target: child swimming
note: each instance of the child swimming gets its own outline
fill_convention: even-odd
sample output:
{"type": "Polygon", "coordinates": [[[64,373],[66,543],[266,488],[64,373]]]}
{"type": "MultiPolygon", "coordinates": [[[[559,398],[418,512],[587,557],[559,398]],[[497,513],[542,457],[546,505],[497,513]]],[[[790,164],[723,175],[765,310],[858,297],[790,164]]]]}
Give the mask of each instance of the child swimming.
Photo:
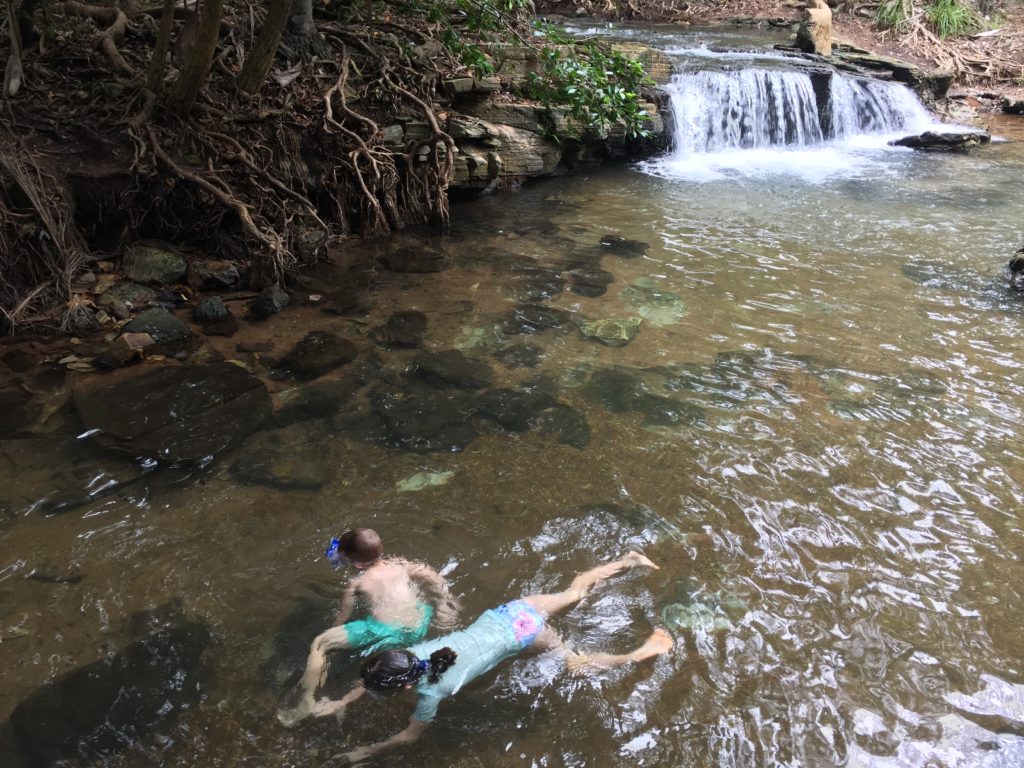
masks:
{"type": "Polygon", "coordinates": [[[655,630],[640,646],[625,654],[569,654],[559,636],[545,621],[549,616],[580,601],[595,584],[625,569],[642,566],[657,568],[647,557],[631,551],[625,557],[577,575],[567,590],[559,593],[527,596],[486,611],[468,628],[427,642],[418,643],[403,650],[384,651],[367,660],[360,669],[364,687],[354,689],[338,701],[323,700],[316,705],[314,715],[339,714],[367,690],[392,691],[415,689],[418,698],[415,710],[406,728],[389,739],[351,751],[344,756],[353,764],[385,750],[415,741],[435,716],[440,701],[454,694],[467,683],[495,667],[502,661],[528,649],[539,651],[553,650],[567,654],[569,667],[576,670],[590,666],[612,667],[645,660],[670,651],[674,642],[664,629],[655,630]]]}
{"type": "Polygon", "coordinates": [[[346,532],[332,541],[325,555],[334,567],[350,566],[358,572],[347,586],[333,627],[318,635],[312,643],[303,677],[288,699],[294,703],[279,710],[278,719],[289,728],[313,712],[315,693],[326,677],[328,652],[347,648],[376,650],[415,643],[423,639],[434,615],[434,608],[424,600],[417,582],[431,592],[437,604],[437,624],[443,628],[454,627],[459,607],[442,577],[426,564],[394,558],[384,558],[382,542],[376,532],[367,528],[357,528],[346,532]],[[359,596],[367,602],[370,616],[349,622],[359,596]]]}

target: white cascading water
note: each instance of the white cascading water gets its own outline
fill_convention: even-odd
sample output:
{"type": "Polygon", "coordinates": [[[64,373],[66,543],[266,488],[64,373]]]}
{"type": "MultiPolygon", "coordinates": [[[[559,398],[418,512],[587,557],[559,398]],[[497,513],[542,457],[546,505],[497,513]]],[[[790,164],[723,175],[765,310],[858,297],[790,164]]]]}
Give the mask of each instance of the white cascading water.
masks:
{"type": "Polygon", "coordinates": [[[934,121],[913,91],[901,84],[876,81],[864,81],[836,75],[831,78],[830,105],[834,138],[842,139],[864,134],[890,134],[895,132],[908,133],[921,132],[931,127],[934,121]]]}
{"type": "Polygon", "coordinates": [[[747,69],[734,72],[707,71],[676,76],[668,87],[675,121],[675,152],[684,155],[733,149],[749,149],[786,146],[800,147],[818,144],[823,140],[811,79],[804,73],[747,69]]]}
{"type": "Polygon", "coordinates": [[[678,73],[667,87],[674,119],[674,149],[669,155],[643,165],[644,169],[656,175],[706,180],[725,176],[776,173],[797,174],[814,181],[852,173],[878,161],[877,150],[885,150],[889,139],[934,128],[936,123],[913,92],[902,84],[858,79],[832,73],[825,115],[821,115],[811,73],[795,70],[754,68],[678,73]]]}

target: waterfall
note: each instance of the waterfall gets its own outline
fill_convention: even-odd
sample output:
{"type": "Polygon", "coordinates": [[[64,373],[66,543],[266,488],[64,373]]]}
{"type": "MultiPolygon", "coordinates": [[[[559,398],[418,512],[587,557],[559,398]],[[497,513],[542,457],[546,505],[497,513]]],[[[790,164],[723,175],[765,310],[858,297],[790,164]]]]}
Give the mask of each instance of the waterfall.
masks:
{"type": "Polygon", "coordinates": [[[833,138],[842,139],[865,134],[890,134],[896,132],[922,132],[932,124],[932,118],[914,93],[908,88],[900,84],[876,81],[864,81],[833,74],[831,81],[829,105],[833,138]]]}
{"type": "Polygon", "coordinates": [[[912,91],[901,84],[857,79],[837,73],[774,70],[750,68],[734,71],[708,71],[677,73],[668,87],[675,124],[675,153],[676,158],[741,149],[798,149],[815,147],[832,140],[844,140],[863,135],[881,135],[912,131],[932,123],[928,113],[912,91]]]}

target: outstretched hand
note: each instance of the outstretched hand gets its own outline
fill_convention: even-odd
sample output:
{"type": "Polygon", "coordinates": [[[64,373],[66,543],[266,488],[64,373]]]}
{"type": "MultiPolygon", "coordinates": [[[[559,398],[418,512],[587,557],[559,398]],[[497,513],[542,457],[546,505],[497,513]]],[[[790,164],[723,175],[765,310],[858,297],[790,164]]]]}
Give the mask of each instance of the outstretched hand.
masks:
{"type": "Polygon", "coordinates": [[[339,700],[334,700],[326,698],[322,698],[314,704],[310,713],[315,717],[323,717],[338,713],[344,710],[346,702],[339,700]]]}
{"type": "Polygon", "coordinates": [[[359,747],[341,755],[341,758],[347,762],[347,764],[354,765],[364,761],[374,754],[374,750],[368,746],[359,747]]]}

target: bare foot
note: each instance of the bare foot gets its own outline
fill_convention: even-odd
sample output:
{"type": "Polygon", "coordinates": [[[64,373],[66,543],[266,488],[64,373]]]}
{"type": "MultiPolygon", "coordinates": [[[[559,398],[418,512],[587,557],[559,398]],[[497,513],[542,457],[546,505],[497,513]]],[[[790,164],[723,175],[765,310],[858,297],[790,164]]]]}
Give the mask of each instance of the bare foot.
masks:
{"type": "Polygon", "coordinates": [[[634,660],[639,661],[644,660],[659,655],[664,654],[672,650],[674,646],[674,642],[670,634],[665,630],[659,628],[653,632],[644,643],[630,654],[634,660]]]}
{"type": "Polygon", "coordinates": [[[298,706],[291,708],[282,708],[277,711],[277,720],[286,728],[292,728],[312,713],[313,709],[312,701],[307,704],[304,702],[298,706]]]}
{"type": "Polygon", "coordinates": [[[626,556],[622,558],[622,561],[630,567],[649,567],[656,570],[660,568],[648,558],[642,554],[635,551],[630,551],[626,556]]]}
{"type": "Polygon", "coordinates": [[[566,666],[568,671],[573,674],[579,674],[595,666],[589,657],[581,653],[576,652],[566,655],[566,666]]]}

